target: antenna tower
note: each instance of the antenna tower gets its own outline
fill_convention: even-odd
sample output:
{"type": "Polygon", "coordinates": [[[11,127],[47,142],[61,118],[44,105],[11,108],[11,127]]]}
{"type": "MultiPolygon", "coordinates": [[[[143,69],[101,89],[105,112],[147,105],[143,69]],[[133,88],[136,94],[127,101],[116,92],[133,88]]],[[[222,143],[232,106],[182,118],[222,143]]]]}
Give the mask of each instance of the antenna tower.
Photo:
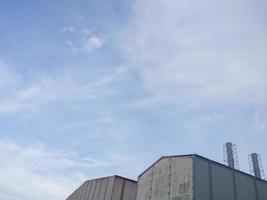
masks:
{"type": "Polygon", "coordinates": [[[224,163],[228,166],[234,169],[239,169],[239,165],[237,152],[236,145],[231,143],[232,142],[227,142],[227,143],[223,145],[223,153],[224,163]]]}
{"type": "Polygon", "coordinates": [[[266,181],[266,178],[263,167],[261,157],[259,154],[255,153],[251,153],[249,156],[249,166],[250,174],[256,177],[261,179],[265,179],[266,181]]]}

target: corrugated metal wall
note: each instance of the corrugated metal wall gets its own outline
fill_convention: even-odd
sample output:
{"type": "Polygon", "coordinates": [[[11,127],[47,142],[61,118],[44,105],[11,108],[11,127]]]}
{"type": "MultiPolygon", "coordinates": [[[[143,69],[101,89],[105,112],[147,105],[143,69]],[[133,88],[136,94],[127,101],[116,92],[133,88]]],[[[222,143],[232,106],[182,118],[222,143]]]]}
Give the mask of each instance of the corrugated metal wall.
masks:
{"type": "Polygon", "coordinates": [[[267,182],[259,180],[251,176],[241,172],[229,168],[220,164],[202,158],[198,156],[194,156],[194,177],[193,175],[194,183],[194,200],[267,200],[267,182]]]}
{"type": "Polygon", "coordinates": [[[133,181],[116,176],[112,176],[110,177],[106,177],[98,179],[92,180],[87,181],[81,185],[78,189],[67,198],[67,200],[136,200],[137,183],[133,181]]]}
{"type": "Polygon", "coordinates": [[[137,188],[137,183],[133,181],[117,176],[108,177],[87,181],[80,186],[67,200],[152,200],[267,200],[267,182],[220,164],[196,155],[188,155],[182,156],[164,157],[155,163],[142,174],[139,176],[138,189],[137,188]]]}
{"type": "Polygon", "coordinates": [[[213,165],[212,163],[211,167],[212,175],[212,182],[213,194],[213,198],[217,200],[235,200],[234,188],[233,177],[233,170],[226,168],[223,167],[218,165],[213,165]]]}
{"type": "Polygon", "coordinates": [[[139,177],[138,184],[137,200],[191,200],[192,198],[192,157],[171,157],[169,158],[164,158],[160,160],[139,177]]]}
{"type": "Polygon", "coordinates": [[[257,188],[258,192],[258,196],[259,200],[267,200],[267,183],[263,181],[257,180],[256,183],[257,188]]]}
{"type": "Polygon", "coordinates": [[[194,160],[194,173],[193,177],[194,185],[194,194],[195,200],[208,200],[212,199],[212,195],[210,190],[212,182],[211,177],[209,172],[211,169],[208,162],[205,161],[196,157],[194,160]]]}

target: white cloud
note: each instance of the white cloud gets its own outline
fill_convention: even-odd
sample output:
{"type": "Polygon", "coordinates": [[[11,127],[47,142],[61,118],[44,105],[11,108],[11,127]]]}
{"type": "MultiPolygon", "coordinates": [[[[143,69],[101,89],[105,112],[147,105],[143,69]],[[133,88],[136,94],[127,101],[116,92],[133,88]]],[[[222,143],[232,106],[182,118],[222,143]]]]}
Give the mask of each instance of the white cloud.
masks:
{"type": "MultiPolygon", "coordinates": [[[[107,75],[95,80],[91,80],[79,74],[68,72],[63,72],[58,75],[51,75],[49,76],[43,75],[40,77],[33,77],[30,83],[18,79],[14,79],[14,85],[3,85],[3,89],[9,92],[2,92],[0,95],[0,113],[10,114],[22,111],[29,110],[33,110],[39,107],[39,106],[54,102],[65,102],[76,103],[82,101],[86,101],[94,99],[100,99],[105,97],[114,95],[114,92],[109,88],[109,84],[118,79],[128,70],[124,68],[118,68],[108,74],[107,75]]],[[[5,73],[9,74],[8,69],[5,73]]],[[[14,74],[13,78],[17,76],[14,74]]]]}
{"type": "Polygon", "coordinates": [[[0,169],[0,198],[4,200],[13,200],[22,199],[33,200],[37,199],[44,200],[52,199],[56,200],[65,199],[67,195],[71,193],[74,189],[78,185],[84,180],[85,176],[76,172],[72,169],[77,169],[85,167],[90,167],[90,163],[76,160],[72,158],[72,156],[62,152],[56,152],[50,151],[43,146],[21,146],[9,141],[0,141],[0,158],[1,162],[0,169]]]}
{"type": "MultiPolygon", "coordinates": [[[[71,49],[72,52],[75,53],[90,53],[99,49],[103,47],[106,42],[106,39],[94,30],[90,28],[82,28],[82,29],[76,32],[76,34],[72,34],[65,42],[71,49]]],[[[63,33],[69,32],[73,32],[75,31],[74,27],[64,27],[62,30],[63,33]]]]}
{"type": "Polygon", "coordinates": [[[266,102],[267,94],[267,63],[265,53],[267,50],[267,31],[263,16],[258,13],[259,8],[258,4],[247,1],[225,1],[220,3],[209,0],[194,1],[196,0],[182,1],[147,0],[149,1],[137,0],[134,9],[134,14],[131,23],[123,34],[122,45],[122,49],[132,65],[137,66],[137,70],[140,74],[144,83],[146,89],[153,92],[153,95],[160,99],[168,99],[172,98],[174,102],[192,103],[211,102],[266,102]]]}
{"type": "Polygon", "coordinates": [[[45,146],[40,144],[36,145],[19,145],[11,141],[0,140],[0,158],[1,162],[0,169],[0,199],[7,200],[33,200],[37,199],[42,200],[61,200],[66,198],[70,194],[84,181],[89,177],[94,178],[96,174],[99,174],[112,175],[112,168],[113,166],[116,172],[121,171],[125,176],[125,174],[133,176],[133,172],[134,164],[138,159],[131,156],[120,153],[121,154],[108,153],[105,159],[98,159],[89,156],[81,157],[74,153],[68,153],[57,150],[50,150],[45,146]],[[109,169],[109,173],[105,174],[105,169],[109,169]],[[96,173],[96,169],[103,172],[96,173]],[[91,174],[85,174],[85,172],[91,172],[91,174]]]}
{"type": "Polygon", "coordinates": [[[74,32],[75,30],[75,28],[71,26],[67,26],[62,28],[62,33],[74,32]]]}
{"type": "Polygon", "coordinates": [[[101,48],[105,43],[105,42],[104,38],[103,38],[99,36],[91,36],[87,38],[86,38],[82,47],[82,51],[88,52],[92,52],[93,51],[101,48]]]}

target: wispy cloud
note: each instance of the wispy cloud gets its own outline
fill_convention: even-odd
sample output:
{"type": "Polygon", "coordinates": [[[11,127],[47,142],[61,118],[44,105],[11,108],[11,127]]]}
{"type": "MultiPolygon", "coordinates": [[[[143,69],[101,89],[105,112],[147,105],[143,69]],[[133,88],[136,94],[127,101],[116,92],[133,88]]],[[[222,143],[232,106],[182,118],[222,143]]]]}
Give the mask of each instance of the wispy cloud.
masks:
{"type": "Polygon", "coordinates": [[[76,29],[72,26],[67,26],[62,28],[62,33],[74,32],[75,30],[76,29]]]}
{"type": "Polygon", "coordinates": [[[74,160],[71,156],[61,152],[56,152],[50,151],[43,146],[29,146],[23,147],[9,141],[0,141],[0,155],[1,163],[0,168],[1,172],[0,177],[0,195],[1,199],[17,200],[18,199],[27,199],[32,200],[37,199],[44,200],[53,199],[58,200],[63,199],[84,179],[84,175],[74,172],[63,174],[62,171],[68,171],[75,168],[77,169],[89,165],[88,161],[84,166],[82,161],[74,160]]]}
{"type": "Polygon", "coordinates": [[[234,102],[245,103],[266,102],[267,96],[267,73],[265,53],[267,50],[267,40],[265,36],[267,33],[262,16],[258,14],[256,6],[251,6],[251,1],[242,1],[222,3],[218,5],[209,0],[201,1],[177,1],[173,0],[167,2],[163,0],[149,1],[145,1],[137,0],[134,9],[134,13],[131,24],[127,28],[122,41],[122,49],[131,64],[137,66],[137,70],[142,78],[145,88],[161,99],[173,99],[172,102],[195,103],[225,102],[230,103],[234,102]]]}
{"type": "Polygon", "coordinates": [[[80,157],[76,154],[72,152],[69,153],[57,150],[52,150],[41,144],[25,145],[19,145],[11,141],[0,140],[0,158],[1,162],[0,169],[0,198],[4,200],[11,200],[24,199],[33,200],[37,199],[44,200],[56,200],[65,199],[79,185],[88,178],[95,176],[95,170],[98,169],[98,170],[113,167],[124,170],[123,173],[130,173],[126,168],[121,166],[132,165],[137,159],[130,156],[119,154],[107,154],[106,158],[98,159],[88,156],[84,157],[80,157]]]}
{"type": "Polygon", "coordinates": [[[83,45],[82,50],[87,52],[91,52],[95,50],[100,49],[105,43],[105,42],[104,38],[103,38],[99,36],[92,36],[87,38],[86,38],[83,45]]]}
{"type": "MultiPolygon", "coordinates": [[[[73,34],[72,37],[68,36],[67,38],[68,38],[65,42],[71,49],[73,53],[92,53],[92,52],[102,48],[105,44],[106,42],[106,38],[92,29],[88,28],[82,28],[75,33],[77,34],[73,34]]],[[[73,27],[65,27],[61,30],[63,34],[67,33],[71,33],[75,31],[75,28],[73,27]]]]}
{"type": "Polygon", "coordinates": [[[2,88],[6,91],[12,91],[10,92],[2,92],[1,96],[0,105],[0,113],[12,113],[20,111],[31,110],[39,107],[37,106],[43,105],[54,102],[68,102],[73,103],[82,101],[86,101],[94,99],[100,99],[105,97],[114,95],[114,92],[109,88],[109,84],[110,84],[117,79],[119,79],[122,74],[126,72],[125,68],[119,68],[110,73],[105,76],[95,80],[90,80],[83,76],[76,75],[69,72],[63,72],[59,75],[52,75],[48,76],[44,75],[43,76],[33,77],[30,83],[25,81],[16,79],[16,75],[11,76],[7,67],[2,67],[2,71],[4,71],[1,76],[8,81],[12,81],[13,85],[11,86],[6,85],[2,84],[2,88]]]}

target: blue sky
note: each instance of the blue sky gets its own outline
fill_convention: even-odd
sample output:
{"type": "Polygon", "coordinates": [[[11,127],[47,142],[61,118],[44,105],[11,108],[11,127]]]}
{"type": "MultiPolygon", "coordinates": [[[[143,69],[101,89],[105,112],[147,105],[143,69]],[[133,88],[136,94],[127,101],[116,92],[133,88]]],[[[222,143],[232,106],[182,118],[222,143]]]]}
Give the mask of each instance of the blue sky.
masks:
{"type": "Polygon", "coordinates": [[[240,168],[248,173],[248,153],[255,152],[261,154],[263,163],[267,172],[267,61],[266,57],[267,45],[266,2],[262,0],[251,1],[245,0],[230,1],[192,0],[187,1],[141,0],[76,0],[36,1],[0,0],[0,7],[0,193],[0,198],[4,200],[63,199],[69,194],[84,180],[95,177],[114,174],[118,174],[135,179],[139,173],[161,155],[196,153],[218,161],[222,163],[222,144],[230,140],[237,145],[240,168]]]}

